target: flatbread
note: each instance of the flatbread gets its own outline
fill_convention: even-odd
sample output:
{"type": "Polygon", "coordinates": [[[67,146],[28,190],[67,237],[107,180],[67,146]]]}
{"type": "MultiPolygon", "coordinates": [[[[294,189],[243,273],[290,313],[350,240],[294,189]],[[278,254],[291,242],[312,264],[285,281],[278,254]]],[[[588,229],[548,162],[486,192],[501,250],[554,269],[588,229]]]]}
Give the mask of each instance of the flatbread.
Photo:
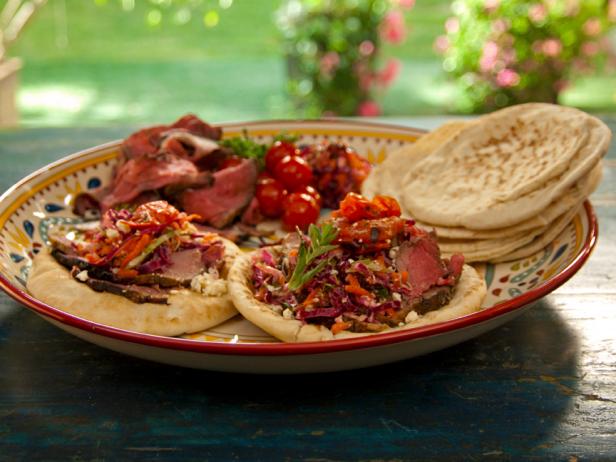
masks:
{"type": "Polygon", "coordinates": [[[429,324],[447,321],[481,310],[481,304],[486,293],[486,284],[482,277],[470,265],[465,265],[451,302],[439,309],[428,313],[411,322],[407,323],[403,327],[390,328],[378,333],[365,333],[343,332],[334,335],[327,327],[311,324],[307,324],[295,319],[286,319],[272,310],[270,306],[256,299],[252,291],[251,282],[252,254],[244,254],[236,259],[228,276],[230,294],[236,307],[244,317],[271,335],[285,342],[308,342],[360,337],[409,329],[429,324]]]}
{"type": "Polygon", "coordinates": [[[396,198],[402,206],[401,196],[404,176],[415,167],[418,162],[422,160],[447,140],[455,135],[472,122],[447,122],[436,129],[420,137],[416,142],[402,147],[389,154],[382,163],[374,166],[370,173],[362,185],[362,195],[371,198],[377,195],[386,195],[396,198]]]}
{"type": "MultiPolygon", "coordinates": [[[[146,303],[139,304],[119,295],[103,292],[96,292],[85,284],[77,281],[70,275],[69,271],[58,263],[47,250],[42,250],[34,259],[27,282],[27,288],[31,295],[45,303],[75,316],[94,322],[126,330],[156,335],[171,336],[200,331],[222,323],[237,314],[228,292],[224,296],[214,297],[201,295],[189,289],[180,289],[170,295],[168,304],[146,303]]],[[[225,244],[225,269],[223,276],[227,273],[233,261],[240,252],[236,245],[229,241],[223,240],[225,244]]]]}
{"type": "Polygon", "coordinates": [[[491,239],[506,238],[526,231],[531,232],[536,229],[550,225],[561,216],[574,208],[597,188],[602,179],[602,165],[601,160],[589,174],[582,178],[567,191],[564,195],[553,202],[544,210],[540,214],[514,225],[499,229],[487,230],[475,230],[459,227],[443,227],[422,222],[416,220],[416,225],[427,230],[434,230],[439,238],[454,239],[491,239]]]}
{"type": "Polygon", "coordinates": [[[417,165],[412,176],[406,175],[403,197],[404,207],[414,216],[424,222],[451,227],[462,227],[479,230],[505,228],[537,215],[566,192],[576,181],[587,174],[607,151],[611,137],[610,129],[598,119],[576,109],[544,104],[515,106],[484,117],[462,131],[417,165]]]}
{"type": "Polygon", "coordinates": [[[554,240],[566,227],[577,214],[583,206],[584,200],[561,217],[546,230],[546,232],[538,236],[529,243],[516,249],[513,251],[495,258],[490,258],[490,261],[495,263],[516,260],[530,256],[541,250],[554,240]]]}

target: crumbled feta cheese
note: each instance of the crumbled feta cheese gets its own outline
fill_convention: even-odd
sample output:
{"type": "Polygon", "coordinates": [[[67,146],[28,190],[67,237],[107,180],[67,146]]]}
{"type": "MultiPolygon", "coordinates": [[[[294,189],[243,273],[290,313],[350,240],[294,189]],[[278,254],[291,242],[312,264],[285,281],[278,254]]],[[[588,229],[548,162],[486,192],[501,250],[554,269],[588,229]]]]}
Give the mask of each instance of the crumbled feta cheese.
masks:
{"type": "Polygon", "coordinates": [[[402,327],[406,324],[404,322],[400,322],[398,325],[400,327],[402,327]]]}
{"type": "Polygon", "coordinates": [[[120,233],[115,229],[111,228],[107,228],[105,231],[106,236],[110,239],[114,239],[119,237],[120,235],[120,233]]]}
{"type": "Polygon", "coordinates": [[[84,270],[76,274],[75,278],[83,282],[86,282],[89,276],[87,270],[84,270]]]}
{"type": "Polygon", "coordinates": [[[392,295],[393,300],[397,301],[401,301],[402,299],[401,294],[399,293],[393,292],[392,295]]]}
{"type": "Polygon", "coordinates": [[[116,223],[117,228],[121,231],[121,232],[126,233],[130,232],[131,229],[127,222],[124,220],[118,220],[116,223]]]}
{"type": "Polygon", "coordinates": [[[281,306],[277,305],[272,305],[272,307],[273,311],[277,313],[277,314],[281,314],[283,310],[283,308],[281,306]]]}
{"type": "Polygon", "coordinates": [[[227,285],[226,280],[220,279],[209,273],[203,273],[194,277],[191,282],[191,289],[196,292],[200,293],[207,296],[224,296],[227,292],[227,285]]]}
{"type": "Polygon", "coordinates": [[[405,318],[405,323],[408,323],[417,320],[419,317],[418,313],[415,311],[410,311],[405,318]]]}
{"type": "Polygon", "coordinates": [[[393,260],[396,256],[398,252],[399,248],[399,246],[395,246],[390,249],[388,254],[389,258],[393,260]]]}
{"type": "Polygon", "coordinates": [[[354,263],[354,260],[350,258],[348,260],[349,265],[350,264],[354,263]]]}
{"type": "Polygon", "coordinates": [[[292,310],[291,310],[287,308],[282,313],[283,318],[286,319],[292,319],[294,318],[292,310]]]}

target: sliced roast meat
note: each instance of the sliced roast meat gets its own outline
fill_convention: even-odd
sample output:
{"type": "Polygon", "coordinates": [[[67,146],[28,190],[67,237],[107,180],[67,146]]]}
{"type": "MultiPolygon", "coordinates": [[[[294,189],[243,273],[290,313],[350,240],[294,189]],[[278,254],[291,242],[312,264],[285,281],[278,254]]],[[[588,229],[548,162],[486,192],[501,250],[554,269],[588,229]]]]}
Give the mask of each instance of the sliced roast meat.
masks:
{"type": "Polygon", "coordinates": [[[211,183],[212,179],[209,172],[199,172],[193,163],[178,156],[167,154],[160,154],[152,157],[148,156],[130,160],[120,167],[117,172],[110,192],[101,201],[103,212],[117,204],[130,202],[139,196],[142,192],[159,189],[171,184],[202,185],[211,183]]]}
{"type": "Polygon", "coordinates": [[[440,257],[440,252],[434,234],[427,234],[423,236],[412,237],[409,241],[403,242],[400,246],[396,258],[396,267],[400,272],[406,271],[408,275],[408,280],[414,291],[414,296],[420,296],[431,287],[437,284],[440,278],[447,275],[447,269],[445,264],[440,257]]]}
{"type": "Polygon", "coordinates": [[[201,252],[197,247],[192,249],[181,250],[171,254],[171,264],[161,272],[162,275],[171,278],[182,281],[182,285],[190,285],[190,281],[196,276],[201,273],[204,268],[201,252]]]}
{"type": "Polygon", "coordinates": [[[147,128],[134,133],[125,139],[122,145],[122,157],[119,163],[132,159],[155,154],[159,152],[162,139],[165,133],[174,129],[180,129],[190,134],[215,140],[219,140],[222,136],[222,129],[218,127],[214,127],[202,121],[193,114],[188,114],[179,119],[171,125],[161,125],[147,128]]]}
{"type": "Polygon", "coordinates": [[[84,277],[81,276],[82,272],[78,267],[74,267],[70,274],[78,281],[84,283],[97,292],[107,292],[124,297],[136,303],[156,303],[163,304],[167,303],[169,294],[165,291],[154,287],[135,285],[137,284],[123,284],[100,279],[93,278],[88,275],[84,277]]]}
{"type": "Polygon", "coordinates": [[[58,263],[70,270],[77,268],[81,271],[86,270],[89,275],[97,279],[102,279],[111,281],[115,280],[114,274],[107,270],[91,264],[86,260],[78,256],[65,253],[58,249],[53,249],[51,254],[58,263]]]}
{"type": "Polygon", "coordinates": [[[186,189],[179,197],[180,206],[185,212],[197,214],[201,217],[203,222],[211,225],[216,228],[222,228],[231,222],[235,217],[239,215],[250,202],[253,196],[257,177],[257,167],[255,161],[251,159],[245,159],[239,164],[219,171],[213,174],[213,185],[207,187],[186,189]]]}
{"type": "Polygon", "coordinates": [[[249,225],[256,225],[262,222],[264,218],[260,211],[258,200],[257,200],[256,196],[253,197],[248,206],[243,212],[240,220],[242,224],[249,225]]]}
{"type": "Polygon", "coordinates": [[[208,124],[193,114],[187,114],[172,124],[170,128],[180,128],[185,129],[190,133],[217,141],[222,138],[222,128],[213,126],[208,124]]]}
{"type": "Polygon", "coordinates": [[[164,133],[160,149],[165,152],[171,153],[195,162],[211,154],[219,149],[218,143],[210,139],[192,134],[181,129],[174,129],[164,133]]]}

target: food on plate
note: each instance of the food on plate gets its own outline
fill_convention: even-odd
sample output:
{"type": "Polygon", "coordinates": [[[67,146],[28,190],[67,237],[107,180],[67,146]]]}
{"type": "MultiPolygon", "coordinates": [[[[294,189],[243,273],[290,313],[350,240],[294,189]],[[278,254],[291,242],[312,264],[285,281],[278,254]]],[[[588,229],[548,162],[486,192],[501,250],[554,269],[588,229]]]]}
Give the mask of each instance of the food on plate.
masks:
{"type": "Polygon", "coordinates": [[[285,229],[292,230],[298,226],[304,230],[319,217],[322,206],[335,208],[348,192],[359,192],[361,184],[370,171],[370,164],[347,145],[339,143],[297,144],[297,138],[280,132],[269,144],[257,143],[247,135],[224,138],[222,128],[209,125],[193,115],[186,115],[174,123],[142,129],[125,139],[109,185],[92,194],[82,194],[77,197],[74,208],[76,214],[90,218],[109,209],[137,205],[162,198],[187,213],[197,215],[200,223],[224,231],[226,235],[240,237],[260,234],[254,227],[266,219],[281,219],[285,229]]]}
{"type": "Polygon", "coordinates": [[[362,189],[368,196],[396,191],[402,207],[403,214],[414,219],[419,227],[436,230],[444,255],[463,251],[468,261],[504,261],[528,256],[541,249],[538,243],[550,243],[546,236],[557,236],[570,221],[563,221],[563,216],[575,216],[574,212],[597,187],[601,177],[601,159],[607,151],[611,135],[610,129],[598,119],[575,109],[547,104],[531,103],[511,107],[479,118],[473,121],[448,124],[420,138],[418,142],[395,153],[369,175],[362,189]]]}
{"type": "Polygon", "coordinates": [[[442,259],[434,234],[416,227],[413,221],[401,218],[399,204],[392,197],[378,196],[371,200],[350,192],[330,218],[319,226],[311,225],[307,235],[301,233],[291,234],[281,245],[263,248],[237,258],[229,272],[229,289],[235,305],[243,316],[272,335],[286,342],[313,341],[354,337],[411,328],[456,318],[479,310],[486,291],[485,281],[471,266],[465,265],[463,255],[455,254],[449,259],[442,259]]]}
{"type": "Polygon", "coordinates": [[[164,201],[155,201],[140,205],[135,209],[107,209],[100,222],[53,229],[49,236],[52,248],[48,251],[41,251],[34,259],[27,283],[29,292],[41,301],[80,317],[103,324],[129,330],[158,335],[175,335],[199,331],[216,325],[237,314],[229,295],[226,278],[231,264],[240,251],[234,244],[212,233],[200,232],[191,222],[199,217],[181,212],[164,201]]]}

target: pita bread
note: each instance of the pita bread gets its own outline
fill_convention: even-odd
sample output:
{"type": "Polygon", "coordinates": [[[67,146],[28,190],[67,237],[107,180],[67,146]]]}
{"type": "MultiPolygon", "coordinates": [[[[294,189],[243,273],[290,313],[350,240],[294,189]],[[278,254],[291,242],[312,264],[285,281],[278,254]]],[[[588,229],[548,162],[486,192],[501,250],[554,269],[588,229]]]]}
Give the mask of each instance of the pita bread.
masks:
{"type": "Polygon", "coordinates": [[[556,238],[566,227],[577,214],[583,206],[583,201],[576,206],[557,220],[542,234],[538,236],[529,243],[509,253],[496,257],[490,258],[490,261],[495,263],[515,260],[527,257],[540,251],[556,238]]]}
{"type": "Polygon", "coordinates": [[[575,109],[545,104],[515,106],[481,118],[478,122],[466,128],[417,165],[413,172],[408,173],[403,195],[405,209],[422,221],[448,227],[462,227],[478,230],[498,229],[513,225],[537,215],[566,192],[574,183],[589,172],[607,151],[611,136],[609,128],[598,119],[575,109]]]}
{"type": "MultiPolygon", "coordinates": [[[[136,303],[122,296],[104,292],[96,292],[86,285],[75,280],[66,268],[62,266],[46,251],[41,251],[34,259],[27,282],[27,290],[35,297],[45,303],[73,315],[98,323],[126,330],[156,335],[171,336],[200,331],[224,322],[237,314],[228,292],[223,296],[216,297],[201,295],[189,289],[180,289],[169,295],[169,304],[147,303],[136,303]]],[[[225,269],[223,276],[227,273],[233,261],[240,251],[231,241],[223,240],[225,244],[225,269]]]]}
{"type": "Polygon", "coordinates": [[[307,324],[295,319],[286,319],[272,310],[270,306],[261,302],[254,297],[251,286],[251,280],[252,254],[244,254],[237,258],[232,267],[228,276],[230,294],[236,307],[244,317],[271,335],[285,342],[307,342],[351,338],[409,329],[429,324],[447,321],[481,310],[481,304],[486,293],[486,283],[471,266],[465,265],[451,302],[439,309],[425,314],[401,327],[391,328],[378,333],[365,333],[343,332],[334,335],[327,327],[313,324],[307,324]]]}
{"type": "Polygon", "coordinates": [[[435,230],[440,242],[442,238],[449,239],[491,239],[506,238],[527,231],[531,232],[536,229],[547,226],[575,207],[595,190],[601,181],[602,175],[602,165],[600,161],[587,176],[582,178],[561,197],[553,202],[544,210],[540,214],[514,225],[500,229],[488,230],[475,230],[459,227],[445,227],[434,225],[415,220],[418,227],[428,230],[435,230]]]}
{"type": "Polygon", "coordinates": [[[395,197],[401,205],[402,181],[405,175],[414,168],[417,163],[423,159],[447,140],[454,136],[471,122],[449,122],[422,136],[415,142],[394,151],[388,155],[382,163],[374,166],[369,175],[362,185],[362,194],[370,199],[378,194],[395,197]]]}

